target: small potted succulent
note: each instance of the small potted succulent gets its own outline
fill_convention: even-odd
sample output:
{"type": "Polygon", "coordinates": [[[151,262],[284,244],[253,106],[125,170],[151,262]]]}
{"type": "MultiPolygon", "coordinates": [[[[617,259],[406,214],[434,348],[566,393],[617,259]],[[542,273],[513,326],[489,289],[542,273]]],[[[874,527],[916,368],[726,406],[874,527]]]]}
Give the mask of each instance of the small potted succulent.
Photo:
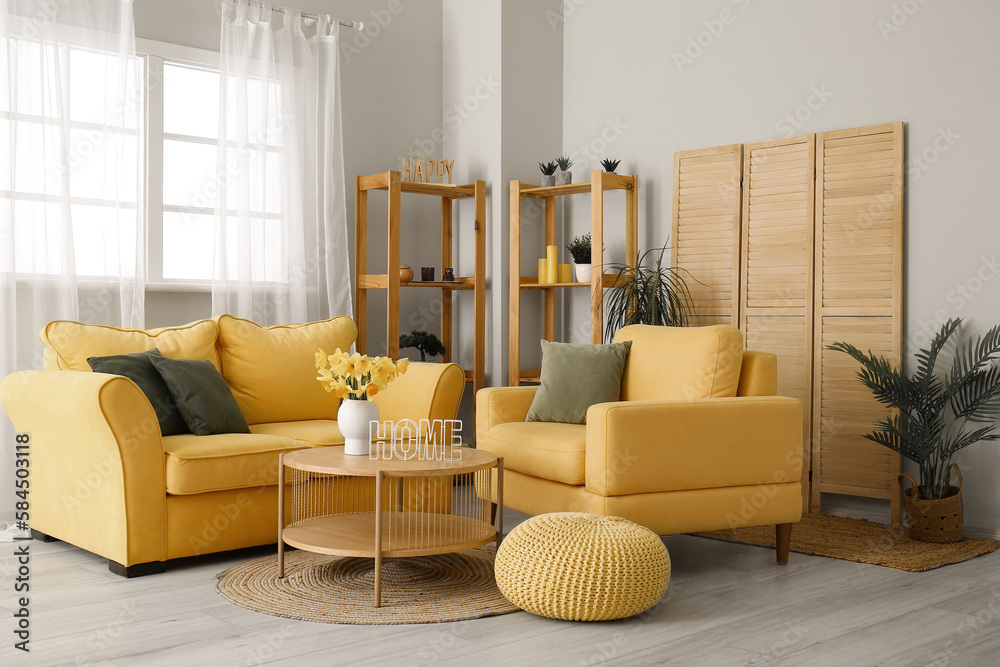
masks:
{"type": "Polygon", "coordinates": [[[600,161],[605,171],[609,173],[615,173],[615,171],[620,164],[620,160],[614,160],[607,158],[600,161]]]}
{"type": "Polygon", "coordinates": [[[590,282],[591,276],[591,233],[586,233],[588,234],[575,237],[566,247],[566,248],[572,256],[574,261],[577,281],[584,283],[590,282]]]}
{"type": "Polygon", "coordinates": [[[557,165],[553,160],[547,163],[540,162],[539,165],[542,175],[541,182],[541,187],[546,187],[555,185],[555,173],[557,165]]]}
{"type": "Polygon", "coordinates": [[[559,170],[555,175],[555,179],[556,185],[566,185],[572,183],[572,173],[568,170],[573,165],[573,161],[569,158],[564,156],[556,159],[559,170]]]}

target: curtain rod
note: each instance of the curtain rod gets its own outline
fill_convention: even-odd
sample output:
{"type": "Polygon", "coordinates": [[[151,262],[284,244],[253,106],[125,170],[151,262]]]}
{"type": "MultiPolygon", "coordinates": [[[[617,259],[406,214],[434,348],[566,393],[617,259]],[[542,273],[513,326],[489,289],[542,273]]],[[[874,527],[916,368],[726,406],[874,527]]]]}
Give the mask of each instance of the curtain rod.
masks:
{"type": "MultiPolygon", "coordinates": [[[[350,21],[339,19],[337,19],[338,25],[346,27],[356,29],[360,31],[364,29],[364,22],[360,21],[350,21]]],[[[308,21],[318,21],[321,15],[308,12],[301,12],[302,18],[308,21]]],[[[286,13],[285,7],[273,6],[271,10],[281,13],[286,13]]],[[[328,18],[332,20],[332,17],[326,17],[328,18]]]]}

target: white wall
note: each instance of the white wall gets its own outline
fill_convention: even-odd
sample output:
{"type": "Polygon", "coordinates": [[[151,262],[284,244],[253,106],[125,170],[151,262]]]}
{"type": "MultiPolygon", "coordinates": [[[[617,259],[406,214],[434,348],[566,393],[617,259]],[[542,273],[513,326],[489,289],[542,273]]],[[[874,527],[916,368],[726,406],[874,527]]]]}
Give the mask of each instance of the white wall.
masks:
{"type": "MultiPolygon", "coordinates": [[[[721,0],[682,2],[590,0],[573,6],[565,21],[564,148],[571,151],[598,138],[609,119],[620,119],[622,131],[606,150],[623,159],[624,173],[640,174],[640,246],[661,245],[669,239],[673,151],[902,120],[907,133],[905,335],[907,351],[927,343],[925,329],[935,331],[944,317],[966,317],[970,331],[980,332],[999,322],[1000,268],[996,265],[1000,236],[992,194],[998,173],[995,157],[1000,146],[996,110],[1000,104],[1000,85],[995,70],[1000,51],[994,32],[1000,18],[1000,5],[989,2],[940,3],[890,0],[771,0],[721,0]]],[[[982,442],[959,456],[965,478],[965,514],[968,533],[1000,535],[1000,446],[982,442]]]]}
{"type": "MultiPolygon", "coordinates": [[[[537,161],[550,159],[559,153],[562,133],[562,27],[547,18],[560,6],[558,0],[444,0],[443,85],[446,135],[442,144],[445,155],[456,159],[456,171],[467,179],[486,179],[489,195],[487,215],[487,264],[488,300],[486,333],[487,385],[497,385],[506,383],[507,358],[509,234],[509,182],[514,179],[538,183],[537,161]]],[[[522,224],[522,233],[536,236],[539,246],[542,240],[539,216],[522,224]]]]}

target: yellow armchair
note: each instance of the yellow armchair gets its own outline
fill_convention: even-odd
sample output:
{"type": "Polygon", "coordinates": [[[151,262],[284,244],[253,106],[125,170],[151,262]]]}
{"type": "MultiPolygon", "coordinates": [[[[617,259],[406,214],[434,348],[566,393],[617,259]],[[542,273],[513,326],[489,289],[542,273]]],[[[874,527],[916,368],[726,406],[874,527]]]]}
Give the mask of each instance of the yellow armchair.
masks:
{"type": "Polygon", "coordinates": [[[776,396],[776,357],[771,354],[743,350],[740,330],[722,326],[680,329],[638,326],[622,328],[615,341],[633,341],[623,376],[620,401],[591,405],[585,425],[525,421],[537,387],[487,388],[477,394],[477,446],[504,456],[506,505],[531,515],[559,511],[580,511],[625,517],[664,535],[754,525],[777,525],[777,562],[787,562],[791,525],[801,519],[802,405],[797,399],[776,396]]]}

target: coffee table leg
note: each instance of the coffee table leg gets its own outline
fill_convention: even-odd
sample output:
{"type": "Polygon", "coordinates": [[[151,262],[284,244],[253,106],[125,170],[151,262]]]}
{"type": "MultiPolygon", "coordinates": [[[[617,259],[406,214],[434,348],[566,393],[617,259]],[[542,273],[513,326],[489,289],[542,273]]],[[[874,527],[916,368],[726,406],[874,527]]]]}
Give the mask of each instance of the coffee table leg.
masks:
{"type": "Polygon", "coordinates": [[[374,585],[375,607],[381,607],[381,578],[382,556],[382,509],[383,495],[384,475],[381,470],[376,472],[375,527],[375,556],[374,585]]]}
{"type": "Polygon", "coordinates": [[[497,533],[496,538],[496,547],[498,550],[503,537],[503,457],[498,457],[497,466],[497,498],[496,529],[497,533]]]}
{"type": "Polygon", "coordinates": [[[279,457],[278,484],[278,578],[284,578],[284,543],[283,539],[284,517],[284,501],[285,481],[284,452],[279,457]]]}

